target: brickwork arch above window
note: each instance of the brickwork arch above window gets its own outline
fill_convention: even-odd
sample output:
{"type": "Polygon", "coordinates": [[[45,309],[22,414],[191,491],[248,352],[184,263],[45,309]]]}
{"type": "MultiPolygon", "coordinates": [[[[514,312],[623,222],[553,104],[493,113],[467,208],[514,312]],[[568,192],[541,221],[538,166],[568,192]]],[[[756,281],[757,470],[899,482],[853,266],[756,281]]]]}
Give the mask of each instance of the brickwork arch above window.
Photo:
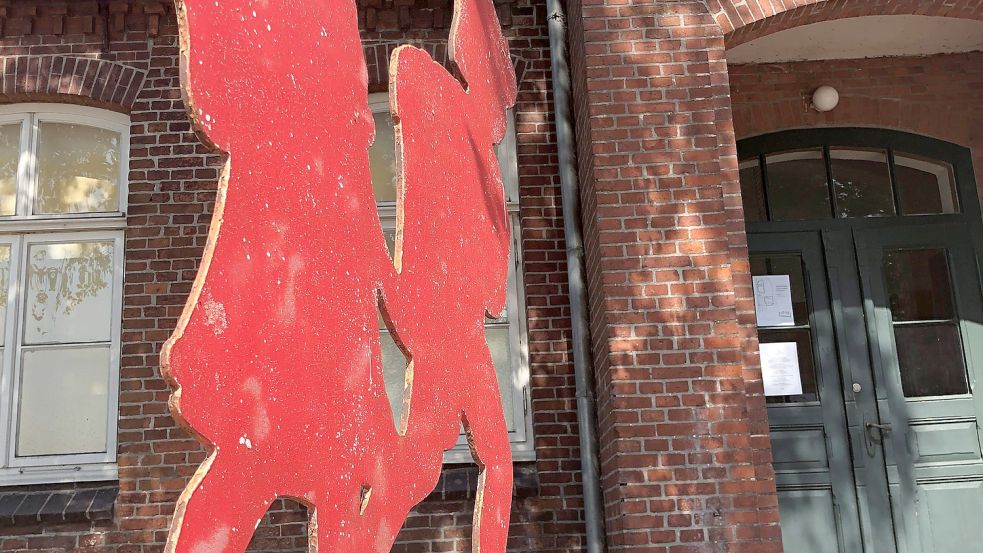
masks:
{"type": "Polygon", "coordinates": [[[712,0],[710,4],[712,15],[726,37],[727,46],[732,47],[756,38],[801,25],[836,19],[875,15],[922,15],[983,20],[983,5],[975,0],[801,0],[793,2],[782,0],[712,0]]]}
{"type": "Polygon", "coordinates": [[[143,85],[147,73],[143,70],[116,62],[92,58],[60,55],[25,55],[0,58],[0,103],[27,102],[52,102],[80,104],[129,113],[143,85]]]}

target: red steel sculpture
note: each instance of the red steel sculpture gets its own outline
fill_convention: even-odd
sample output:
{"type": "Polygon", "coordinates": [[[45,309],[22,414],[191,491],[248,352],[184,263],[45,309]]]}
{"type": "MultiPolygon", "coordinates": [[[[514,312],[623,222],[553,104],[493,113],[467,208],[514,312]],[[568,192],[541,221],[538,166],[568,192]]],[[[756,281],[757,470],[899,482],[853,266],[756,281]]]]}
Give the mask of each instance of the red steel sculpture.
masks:
{"type": "Polygon", "coordinates": [[[367,98],[367,75],[353,0],[178,0],[184,93],[196,130],[210,145],[227,153],[203,260],[178,326],[162,352],[162,371],[172,386],[171,411],[211,452],[179,498],[166,548],[171,553],[242,552],[274,498],[292,498],[309,507],[311,552],[388,552],[410,509],[432,491],[439,475],[443,451],[453,446],[462,423],[481,473],[474,517],[473,551],[498,553],[505,550],[511,499],[512,461],[496,378],[483,331],[484,316],[497,316],[504,310],[510,240],[502,184],[493,147],[504,137],[506,111],[514,104],[517,83],[492,0],[456,0],[448,47],[461,81],[417,48],[402,46],[391,57],[390,99],[397,133],[397,238],[392,260],[386,250],[370,179],[368,151],[375,129],[367,98]],[[380,310],[408,361],[401,421],[394,426],[383,380],[377,315],[380,310]]]}

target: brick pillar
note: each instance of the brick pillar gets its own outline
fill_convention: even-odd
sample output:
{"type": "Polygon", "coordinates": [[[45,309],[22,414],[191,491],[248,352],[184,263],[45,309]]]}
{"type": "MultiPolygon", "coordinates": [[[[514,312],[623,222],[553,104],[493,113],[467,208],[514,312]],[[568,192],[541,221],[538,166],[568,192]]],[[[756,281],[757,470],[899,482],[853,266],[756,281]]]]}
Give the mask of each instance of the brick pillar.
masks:
{"type": "Polygon", "coordinates": [[[776,498],[752,316],[748,317],[749,280],[722,33],[703,2],[684,0],[629,3],[619,0],[574,0],[569,7],[569,24],[590,291],[602,468],[608,538],[611,551],[708,552],[781,552],[776,498]]]}

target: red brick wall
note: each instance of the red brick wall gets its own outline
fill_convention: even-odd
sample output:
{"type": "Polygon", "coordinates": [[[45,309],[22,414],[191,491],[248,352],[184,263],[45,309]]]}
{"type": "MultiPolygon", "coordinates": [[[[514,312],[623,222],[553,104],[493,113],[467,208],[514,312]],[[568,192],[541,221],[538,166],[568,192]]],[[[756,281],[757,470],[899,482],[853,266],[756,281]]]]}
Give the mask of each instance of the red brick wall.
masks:
{"type": "Polygon", "coordinates": [[[591,294],[608,543],[612,550],[691,551],[718,550],[763,552],[780,550],[776,503],[753,329],[747,318],[747,306],[735,301],[748,294],[746,252],[739,198],[724,196],[736,179],[736,163],[722,35],[706,5],[696,0],[635,4],[598,0],[584,0],[571,5],[574,87],[591,294]]]}
{"type": "MultiPolygon", "coordinates": [[[[703,551],[709,542],[732,551],[773,551],[781,549],[765,406],[760,378],[740,192],[736,173],[735,136],[761,122],[790,122],[783,88],[805,79],[806,71],[782,75],[789,67],[777,67],[762,76],[727,71],[724,47],[796,25],[837,18],[877,14],[918,14],[981,19],[983,14],[977,1],[851,0],[723,0],[628,3],[612,0],[579,0],[569,6],[573,75],[591,297],[609,542],[613,550],[703,551]],[[753,93],[753,113],[745,112],[743,86],[753,93]],[[735,79],[735,96],[730,95],[730,79],[735,79]]],[[[947,73],[963,71],[959,64],[950,61],[928,73],[939,79],[932,87],[894,88],[890,108],[879,107],[870,90],[886,76],[869,73],[857,79],[853,113],[899,110],[900,100],[960,97],[947,111],[967,122],[980,120],[972,87],[980,87],[975,70],[957,90],[938,95],[947,73]]],[[[946,134],[967,136],[965,131],[949,128],[946,134]]],[[[822,63],[808,69],[823,75],[822,63]]],[[[935,119],[932,135],[944,124],[935,119]]],[[[924,113],[939,114],[927,104],[924,113]]]]}
{"type": "Polygon", "coordinates": [[[734,122],[739,138],[794,128],[849,126],[877,127],[905,131],[949,141],[971,149],[979,188],[983,192],[983,134],[979,129],[983,114],[980,92],[983,88],[983,52],[900,58],[886,58],[770,64],[732,65],[730,69],[734,109],[734,122]],[[824,84],[833,85],[840,93],[840,104],[831,112],[819,113],[809,107],[813,90],[824,84]]]}
{"type": "MultiPolygon", "coordinates": [[[[176,26],[170,2],[113,0],[103,12],[96,0],[0,2],[0,59],[4,64],[1,102],[54,101],[83,103],[129,112],[132,119],[130,190],[127,226],[119,435],[120,492],[114,521],[0,527],[0,550],[160,551],[177,495],[205,454],[201,446],[173,422],[165,407],[169,391],[158,373],[158,355],[186,300],[204,245],[222,156],[208,151],[191,131],[179,91],[176,26]]],[[[558,552],[579,550],[583,537],[573,377],[569,356],[569,326],[564,249],[549,89],[549,60],[544,6],[531,0],[506,0],[498,6],[521,77],[516,119],[533,410],[537,462],[522,465],[524,486],[515,502],[509,549],[516,551],[558,552]]],[[[428,45],[439,56],[450,25],[450,1],[360,1],[360,16],[374,90],[384,89],[384,54],[396,40],[428,45]]],[[[396,551],[469,551],[472,498],[465,474],[454,472],[408,522],[396,551]]],[[[306,551],[306,517],[298,505],[279,500],[257,532],[252,549],[271,551],[306,551]]]]}

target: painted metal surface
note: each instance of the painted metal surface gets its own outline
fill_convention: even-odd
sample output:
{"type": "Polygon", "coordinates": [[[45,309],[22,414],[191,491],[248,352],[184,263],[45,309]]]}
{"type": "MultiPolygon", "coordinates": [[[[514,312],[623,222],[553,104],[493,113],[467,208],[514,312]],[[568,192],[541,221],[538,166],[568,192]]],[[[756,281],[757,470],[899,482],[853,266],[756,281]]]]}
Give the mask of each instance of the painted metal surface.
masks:
{"type": "Polygon", "coordinates": [[[167,552],[242,552],[271,502],[278,497],[293,498],[310,507],[310,551],[388,551],[409,510],[431,492],[439,475],[443,451],[453,445],[463,423],[481,472],[475,511],[474,552],[504,552],[512,490],[511,455],[495,374],[483,333],[483,318],[504,310],[510,244],[503,189],[493,148],[505,132],[505,112],[516,100],[514,72],[491,0],[456,0],[449,47],[465,86],[420,50],[402,46],[391,58],[391,104],[397,122],[398,192],[395,267],[386,250],[371,186],[367,150],[374,132],[354,2],[342,0],[179,0],[184,91],[194,125],[210,144],[228,154],[202,264],[178,326],[162,353],[162,371],[174,388],[171,413],[212,450],[177,502],[167,552]],[[379,309],[409,359],[401,428],[395,428],[384,388],[377,318],[379,309]]]}

